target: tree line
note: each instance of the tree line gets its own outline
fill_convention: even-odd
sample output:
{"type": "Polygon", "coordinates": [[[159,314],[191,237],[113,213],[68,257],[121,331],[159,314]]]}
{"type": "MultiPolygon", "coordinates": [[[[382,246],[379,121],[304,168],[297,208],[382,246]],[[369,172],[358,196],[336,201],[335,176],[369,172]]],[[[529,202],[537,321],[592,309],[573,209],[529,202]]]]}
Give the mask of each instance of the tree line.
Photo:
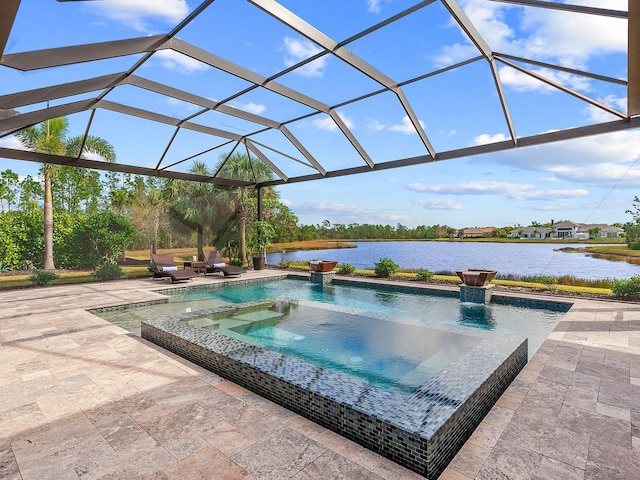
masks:
{"type": "MultiPolygon", "coordinates": [[[[48,164],[41,164],[38,179],[28,176],[22,179],[10,169],[0,172],[0,270],[18,270],[93,267],[106,263],[113,265],[125,249],[166,249],[197,246],[199,255],[203,256],[205,246],[214,246],[231,258],[246,263],[257,235],[257,193],[253,188],[221,186],[214,184],[109,172],[105,174],[86,169],[48,164]]],[[[117,161],[114,149],[106,140],[96,137],[69,137],[67,118],[59,117],[23,130],[15,135],[27,150],[78,158],[97,157],[109,162],[117,161]]],[[[188,168],[191,173],[211,177],[216,174],[220,177],[256,183],[272,180],[273,172],[258,159],[234,151],[221,154],[216,165],[212,167],[196,161],[188,168]]],[[[262,190],[264,220],[272,227],[274,240],[293,241],[297,218],[279,199],[278,192],[270,186],[262,190]]]]}

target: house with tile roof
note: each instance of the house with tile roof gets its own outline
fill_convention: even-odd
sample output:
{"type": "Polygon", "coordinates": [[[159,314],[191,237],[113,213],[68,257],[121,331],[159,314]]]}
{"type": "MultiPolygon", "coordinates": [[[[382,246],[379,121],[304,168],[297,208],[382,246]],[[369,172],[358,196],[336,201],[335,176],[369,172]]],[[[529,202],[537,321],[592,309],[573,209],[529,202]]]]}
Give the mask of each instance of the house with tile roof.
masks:
{"type": "Polygon", "coordinates": [[[529,227],[517,228],[511,231],[508,238],[555,239],[569,239],[584,240],[592,238],[619,238],[623,236],[624,230],[618,227],[612,226],[605,224],[581,224],[570,221],[564,221],[553,224],[551,227],[529,227]]]}
{"type": "Polygon", "coordinates": [[[462,231],[462,238],[467,238],[490,237],[495,229],[495,227],[484,227],[480,228],[464,228],[462,231]]]}

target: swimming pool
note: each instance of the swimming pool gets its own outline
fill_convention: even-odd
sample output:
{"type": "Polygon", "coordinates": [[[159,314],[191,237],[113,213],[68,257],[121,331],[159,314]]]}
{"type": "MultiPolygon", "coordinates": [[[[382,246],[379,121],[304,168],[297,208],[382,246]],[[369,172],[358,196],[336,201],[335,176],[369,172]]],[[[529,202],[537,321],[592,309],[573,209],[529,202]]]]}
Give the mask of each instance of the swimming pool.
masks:
{"type": "Polygon", "coordinates": [[[187,289],[177,293],[165,292],[170,295],[170,301],[184,304],[185,311],[194,302],[193,310],[206,306],[209,300],[214,306],[226,302],[235,304],[246,302],[284,297],[307,301],[313,301],[382,315],[389,320],[397,323],[427,326],[435,324],[454,325],[528,337],[529,357],[533,355],[568,309],[568,304],[552,302],[534,304],[497,296],[491,305],[458,302],[458,292],[399,286],[384,286],[351,282],[347,280],[336,280],[330,285],[315,284],[306,280],[287,278],[274,281],[265,281],[211,289],[187,289]]]}
{"type": "Polygon", "coordinates": [[[527,361],[527,339],[513,329],[545,322],[546,336],[570,305],[545,303],[546,309],[523,309],[521,300],[493,295],[495,303],[486,307],[463,305],[448,292],[401,286],[374,288],[334,281],[332,285],[312,285],[297,278],[276,282],[239,281],[237,287],[203,289],[187,287],[179,290],[172,300],[183,307],[182,312],[142,322],[142,337],[213,371],[429,478],[438,476],[527,361]],[[339,334],[324,344],[322,332],[316,340],[307,343],[314,324],[326,324],[339,334]],[[406,327],[404,336],[417,341],[415,346],[404,344],[385,350],[380,348],[406,327]],[[350,335],[353,324],[364,324],[365,334],[350,335]],[[452,340],[460,342],[451,356],[441,352],[450,348],[452,340]],[[419,345],[433,339],[433,347],[422,353],[419,345]],[[289,323],[289,314],[293,309],[300,322],[289,323]],[[306,352],[293,351],[306,342],[309,346],[306,352]],[[365,364],[375,367],[363,372],[359,368],[365,364]],[[333,365],[340,355],[342,368],[333,365]],[[201,309],[193,309],[190,302],[197,302],[201,309]],[[288,316],[282,325],[275,320],[288,316]],[[338,350],[330,351],[336,344],[342,344],[338,350]],[[327,355],[317,357],[327,347],[327,355]],[[531,320],[538,313],[541,320],[531,320]],[[400,358],[389,362],[398,353],[400,358]]]}

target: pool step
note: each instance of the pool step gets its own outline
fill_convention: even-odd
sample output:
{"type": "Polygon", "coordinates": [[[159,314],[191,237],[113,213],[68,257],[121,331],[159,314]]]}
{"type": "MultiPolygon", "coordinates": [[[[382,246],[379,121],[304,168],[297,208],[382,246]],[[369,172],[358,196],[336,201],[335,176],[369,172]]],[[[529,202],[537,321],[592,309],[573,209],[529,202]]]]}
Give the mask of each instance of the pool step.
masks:
{"type": "Polygon", "coordinates": [[[398,385],[409,386],[413,386],[417,387],[424,384],[426,380],[434,376],[446,367],[451,364],[452,360],[450,351],[440,350],[437,352],[401,378],[397,382],[398,385]]]}
{"type": "Polygon", "coordinates": [[[235,320],[241,320],[247,322],[254,322],[259,321],[270,320],[282,317],[283,315],[282,313],[270,310],[257,310],[248,312],[231,317],[235,320]]]}
{"type": "Polygon", "coordinates": [[[251,337],[262,339],[268,343],[280,345],[287,345],[291,343],[300,341],[304,339],[304,335],[297,334],[278,327],[267,327],[251,331],[251,337]]]}

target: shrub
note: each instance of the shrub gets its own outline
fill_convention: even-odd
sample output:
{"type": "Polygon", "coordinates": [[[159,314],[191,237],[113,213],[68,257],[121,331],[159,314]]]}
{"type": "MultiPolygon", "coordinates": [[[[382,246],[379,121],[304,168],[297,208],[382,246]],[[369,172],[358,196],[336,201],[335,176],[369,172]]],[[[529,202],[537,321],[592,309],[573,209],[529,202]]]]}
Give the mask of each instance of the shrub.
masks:
{"type": "Polygon", "coordinates": [[[636,241],[628,244],[628,247],[633,250],[640,250],[640,241],[636,241]]]}
{"type": "Polygon", "coordinates": [[[558,278],[557,278],[553,276],[544,276],[540,278],[540,282],[548,289],[555,289],[557,286],[558,282],[558,278]]]}
{"type": "Polygon", "coordinates": [[[621,279],[614,279],[612,282],[612,287],[611,287],[613,295],[620,297],[627,298],[640,298],[640,275],[636,275],[627,280],[621,279]]]}
{"type": "Polygon", "coordinates": [[[97,267],[105,262],[115,263],[116,259],[121,255],[124,247],[130,244],[135,236],[135,232],[131,223],[125,218],[108,211],[104,211],[89,215],[78,220],[74,225],[67,239],[66,250],[67,261],[66,266],[73,268],[97,267]]]}
{"type": "Polygon", "coordinates": [[[383,257],[377,262],[375,264],[374,272],[376,276],[381,277],[388,277],[398,272],[399,267],[394,261],[387,257],[383,257]]]}
{"type": "Polygon", "coordinates": [[[119,279],[125,276],[125,274],[118,264],[112,261],[106,260],[97,266],[91,274],[99,281],[105,281],[119,279]]]}
{"type": "Polygon", "coordinates": [[[457,277],[457,273],[454,271],[444,270],[440,270],[433,273],[436,275],[445,276],[450,276],[457,277]]]}
{"type": "Polygon", "coordinates": [[[434,272],[432,272],[427,269],[419,269],[417,273],[416,274],[417,279],[420,280],[427,280],[433,277],[434,276],[434,272]]]}
{"type": "Polygon", "coordinates": [[[52,271],[46,270],[33,270],[31,274],[28,279],[33,285],[38,286],[50,286],[54,280],[58,279],[59,275],[52,271]]]}
{"type": "Polygon", "coordinates": [[[228,263],[229,265],[234,266],[243,267],[245,266],[243,261],[241,260],[243,259],[230,259],[228,263]]]}
{"type": "Polygon", "coordinates": [[[43,217],[41,212],[35,211],[30,212],[13,211],[0,214],[0,258],[4,270],[29,270],[28,264],[41,265],[44,253],[43,244],[43,217]]]}
{"type": "Polygon", "coordinates": [[[355,272],[356,268],[355,266],[349,263],[343,263],[339,266],[338,273],[348,275],[352,274],[355,272]]]}

